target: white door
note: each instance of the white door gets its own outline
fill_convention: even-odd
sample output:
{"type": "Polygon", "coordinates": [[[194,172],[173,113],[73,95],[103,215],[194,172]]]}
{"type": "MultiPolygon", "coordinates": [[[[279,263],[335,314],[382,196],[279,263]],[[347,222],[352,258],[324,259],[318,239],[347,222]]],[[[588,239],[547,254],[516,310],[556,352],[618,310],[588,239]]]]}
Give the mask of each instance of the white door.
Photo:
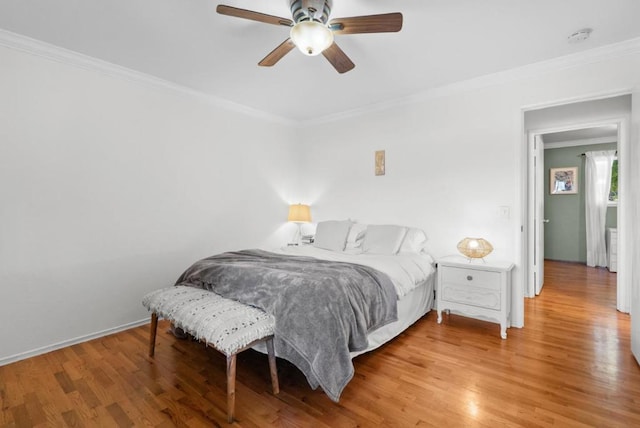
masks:
{"type": "Polygon", "coordinates": [[[534,222],[534,239],[535,245],[533,265],[534,274],[535,294],[539,295],[544,284],[544,227],[546,220],[544,217],[544,154],[543,139],[541,135],[535,135],[533,144],[534,174],[534,222]]]}
{"type": "Polygon", "coordinates": [[[630,257],[631,262],[628,270],[631,281],[626,281],[630,283],[631,301],[631,343],[632,353],[640,365],[640,248],[638,248],[640,241],[640,225],[638,225],[637,219],[640,214],[640,192],[637,187],[637,183],[640,182],[640,173],[636,165],[640,165],[640,91],[635,91],[632,95],[631,145],[629,144],[630,161],[627,165],[631,164],[636,166],[632,170],[631,182],[636,184],[630,190],[629,194],[632,194],[630,211],[631,215],[637,221],[632,221],[628,223],[632,233],[631,239],[634,244],[625,246],[632,250],[630,257]]]}

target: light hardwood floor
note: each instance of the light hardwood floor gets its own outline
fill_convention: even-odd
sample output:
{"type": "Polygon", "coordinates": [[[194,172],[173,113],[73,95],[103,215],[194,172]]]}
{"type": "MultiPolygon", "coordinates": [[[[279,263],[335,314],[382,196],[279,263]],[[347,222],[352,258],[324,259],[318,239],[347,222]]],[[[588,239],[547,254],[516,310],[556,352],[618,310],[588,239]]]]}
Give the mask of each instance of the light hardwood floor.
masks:
{"type": "MultiPolygon", "coordinates": [[[[433,311],[392,342],[378,350],[355,359],[356,375],[344,392],[339,404],[331,401],[320,391],[312,391],[298,370],[279,359],[281,394],[272,396],[266,356],[252,351],[243,352],[238,359],[236,426],[391,427],[419,426],[506,427],[640,426],[640,369],[630,353],[629,316],[615,311],[615,274],[575,264],[546,262],[546,283],[540,297],[525,300],[526,328],[508,330],[508,340],[500,340],[498,325],[447,314],[440,326],[433,311]]],[[[166,332],[167,324],[160,324],[155,359],[148,358],[148,327],[141,327],[16,363],[0,367],[0,426],[158,426],[229,426],[226,422],[225,357],[194,342],[178,340],[166,332]]]]}

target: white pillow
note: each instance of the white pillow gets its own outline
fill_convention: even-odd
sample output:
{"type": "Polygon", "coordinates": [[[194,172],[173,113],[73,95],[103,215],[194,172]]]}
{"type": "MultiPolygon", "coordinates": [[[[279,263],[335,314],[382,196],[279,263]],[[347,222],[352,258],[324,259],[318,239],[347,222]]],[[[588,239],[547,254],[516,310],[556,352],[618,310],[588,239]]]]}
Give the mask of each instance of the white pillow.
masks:
{"type": "Polygon", "coordinates": [[[345,251],[349,250],[360,249],[362,245],[367,227],[367,225],[357,223],[353,223],[349,231],[346,244],[345,251]]]}
{"type": "Polygon", "coordinates": [[[363,253],[388,254],[392,255],[397,254],[407,231],[406,227],[391,225],[368,225],[362,246],[363,253]]]}
{"type": "Polygon", "coordinates": [[[401,253],[409,252],[414,253],[419,253],[423,250],[428,238],[423,230],[416,228],[409,228],[403,241],[399,251],[401,253]]]}
{"type": "Polygon", "coordinates": [[[317,226],[314,242],[315,247],[321,248],[333,251],[344,251],[348,234],[352,223],[347,220],[345,221],[329,221],[319,222],[317,226]]]}

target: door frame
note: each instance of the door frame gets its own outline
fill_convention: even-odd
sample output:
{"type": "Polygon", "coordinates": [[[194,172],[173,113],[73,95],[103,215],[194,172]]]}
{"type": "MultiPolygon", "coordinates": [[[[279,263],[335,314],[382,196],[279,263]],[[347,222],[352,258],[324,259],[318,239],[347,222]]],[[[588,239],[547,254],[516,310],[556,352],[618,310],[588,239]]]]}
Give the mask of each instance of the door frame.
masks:
{"type": "Polygon", "coordinates": [[[526,290],[528,297],[533,297],[540,294],[544,280],[544,241],[543,220],[540,216],[544,217],[544,199],[539,202],[538,197],[544,194],[544,142],[542,137],[544,134],[544,129],[542,132],[530,131],[528,135],[527,149],[529,153],[529,170],[528,185],[532,186],[528,191],[528,195],[529,209],[527,215],[529,216],[528,235],[528,240],[531,244],[531,250],[529,254],[528,284],[531,289],[526,290]],[[542,207],[542,212],[538,209],[542,207]],[[538,148],[538,141],[540,145],[538,148]]]}
{"type": "MultiPolygon", "coordinates": [[[[617,309],[622,312],[630,312],[631,282],[630,261],[632,250],[628,243],[625,231],[630,230],[628,221],[627,206],[631,206],[628,199],[631,195],[630,188],[630,171],[628,163],[630,162],[630,133],[628,117],[611,117],[613,118],[583,122],[576,122],[569,125],[540,129],[531,130],[527,132],[526,141],[526,151],[527,165],[533,165],[533,158],[534,154],[531,143],[535,136],[548,133],[568,131],[599,126],[615,124],[618,130],[619,199],[617,212],[618,230],[618,247],[620,251],[617,280],[617,309]]],[[[531,235],[533,227],[534,208],[531,204],[535,187],[533,171],[528,167],[526,186],[527,197],[523,198],[526,205],[523,207],[524,217],[523,233],[526,230],[526,241],[522,262],[526,297],[535,297],[535,285],[532,277],[533,267],[533,256],[535,252],[535,238],[531,235]]],[[[538,180],[544,180],[543,176],[538,180]]],[[[536,183],[540,185],[545,183],[536,183]]]]}

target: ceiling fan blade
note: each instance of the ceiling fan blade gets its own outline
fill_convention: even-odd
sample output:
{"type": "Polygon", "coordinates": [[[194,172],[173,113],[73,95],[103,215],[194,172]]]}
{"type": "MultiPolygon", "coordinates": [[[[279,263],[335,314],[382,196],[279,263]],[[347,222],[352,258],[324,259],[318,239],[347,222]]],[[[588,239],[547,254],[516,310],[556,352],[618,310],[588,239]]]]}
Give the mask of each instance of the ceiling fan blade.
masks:
{"type": "Polygon", "coordinates": [[[276,25],[291,26],[293,25],[293,21],[289,19],[265,14],[253,11],[225,5],[218,5],[216,9],[217,13],[230,16],[251,20],[276,25]]]}
{"type": "Polygon", "coordinates": [[[325,57],[334,67],[341,74],[349,71],[353,69],[355,65],[345,53],[341,49],[338,45],[334,42],[331,46],[322,52],[325,57]]]}
{"type": "Polygon", "coordinates": [[[290,38],[289,38],[277,47],[258,63],[259,66],[265,66],[269,67],[274,65],[287,54],[296,46],[290,38]]]}
{"type": "Polygon", "coordinates": [[[370,33],[393,32],[397,32],[402,29],[403,21],[403,17],[401,13],[390,13],[386,14],[373,15],[342,18],[338,18],[330,21],[329,26],[334,32],[334,34],[349,34],[370,33]]]}

